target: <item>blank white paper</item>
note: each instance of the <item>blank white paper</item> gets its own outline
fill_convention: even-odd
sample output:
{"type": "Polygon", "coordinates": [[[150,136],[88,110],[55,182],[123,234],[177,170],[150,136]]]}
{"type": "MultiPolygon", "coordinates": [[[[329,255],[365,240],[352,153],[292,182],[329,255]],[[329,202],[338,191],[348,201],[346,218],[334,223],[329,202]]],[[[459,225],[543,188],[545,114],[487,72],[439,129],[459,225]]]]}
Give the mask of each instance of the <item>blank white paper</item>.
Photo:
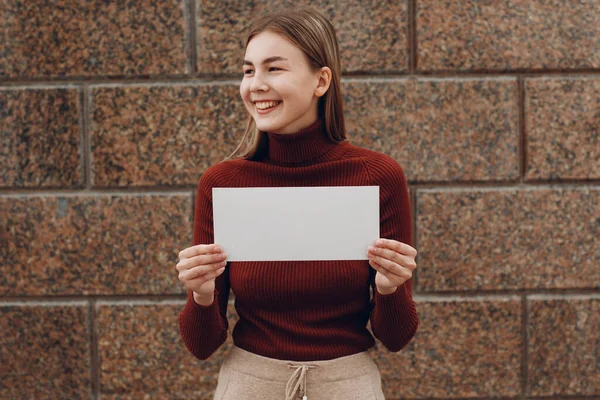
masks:
{"type": "Polygon", "coordinates": [[[213,188],[213,208],[214,242],[220,245],[228,255],[228,261],[281,261],[304,260],[367,260],[367,248],[379,238],[379,186],[336,186],[334,187],[281,187],[259,188],[213,188]]]}

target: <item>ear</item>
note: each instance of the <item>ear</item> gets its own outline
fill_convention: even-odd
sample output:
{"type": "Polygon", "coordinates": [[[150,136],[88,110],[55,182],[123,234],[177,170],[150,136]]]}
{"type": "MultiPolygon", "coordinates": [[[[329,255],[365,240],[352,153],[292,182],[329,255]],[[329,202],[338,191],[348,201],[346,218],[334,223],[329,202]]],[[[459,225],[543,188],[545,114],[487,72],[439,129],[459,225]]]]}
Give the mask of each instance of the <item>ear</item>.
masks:
{"type": "Polygon", "coordinates": [[[330,85],[332,77],[332,73],[329,67],[322,67],[318,72],[318,78],[317,87],[315,88],[314,95],[320,97],[324,95],[327,91],[330,85]]]}

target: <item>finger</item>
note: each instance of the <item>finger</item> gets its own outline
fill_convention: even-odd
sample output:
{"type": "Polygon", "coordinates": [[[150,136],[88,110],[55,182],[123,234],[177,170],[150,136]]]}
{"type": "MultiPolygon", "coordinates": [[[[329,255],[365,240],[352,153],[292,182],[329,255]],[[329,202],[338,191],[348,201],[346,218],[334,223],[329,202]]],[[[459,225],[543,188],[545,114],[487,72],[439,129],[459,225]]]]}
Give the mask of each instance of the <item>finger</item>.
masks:
{"type": "Polygon", "coordinates": [[[207,280],[213,279],[210,276],[219,276],[214,274],[226,266],[227,262],[223,261],[218,263],[198,266],[185,271],[181,271],[179,275],[180,280],[185,281],[189,281],[197,278],[202,277],[207,280]]]}
{"type": "Polygon", "coordinates": [[[405,280],[405,279],[395,274],[394,274],[385,268],[376,263],[370,260],[370,264],[376,269],[378,273],[382,275],[391,283],[395,284],[399,287],[405,280]]]}
{"type": "Polygon", "coordinates": [[[376,269],[378,273],[382,275],[391,283],[396,286],[400,286],[401,285],[408,280],[413,276],[400,276],[391,272],[385,268],[371,261],[371,265],[375,265],[374,269],[376,269]]]}
{"type": "Polygon", "coordinates": [[[385,270],[382,266],[378,264],[374,261],[373,260],[369,260],[369,263],[374,270],[378,271],[385,270]]]}
{"type": "Polygon", "coordinates": [[[390,281],[391,281],[395,278],[393,278],[394,275],[389,271],[384,268],[378,264],[372,261],[370,262],[373,267],[374,264],[374,269],[378,270],[376,271],[378,272],[384,276],[390,281]]]}
{"type": "Polygon", "coordinates": [[[176,267],[177,271],[182,271],[188,269],[190,269],[197,266],[217,263],[227,259],[227,254],[222,252],[218,253],[206,254],[190,258],[180,260],[176,267]]]}
{"type": "Polygon", "coordinates": [[[227,253],[213,253],[194,257],[187,259],[180,260],[176,267],[177,271],[182,271],[193,268],[199,266],[219,263],[227,259],[227,253]]]}
{"type": "Polygon", "coordinates": [[[415,248],[405,243],[396,240],[380,238],[375,242],[375,246],[382,248],[387,248],[395,251],[401,254],[412,256],[416,256],[417,252],[415,248]]]}
{"type": "MultiPolygon", "coordinates": [[[[408,278],[412,277],[412,271],[409,269],[401,266],[396,263],[382,257],[376,256],[372,256],[371,259],[383,269],[387,270],[391,273],[403,278],[408,278]]],[[[378,271],[383,273],[380,269],[378,271]]]]}
{"type": "Polygon", "coordinates": [[[396,251],[385,248],[369,246],[369,256],[379,256],[385,258],[402,266],[411,270],[414,270],[416,267],[416,263],[414,257],[408,256],[401,254],[396,251]]]}
{"type": "Polygon", "coordinates": [[[220,246],[216,244],[201,244],[189,247],[183,250],[179,254],[179,259],[189,258],[200,255],[214,253],[219,252],[222,250],[220,246]]]}
{"type": "Polygon", "coordinates": [[[200,286],[210,281],[215,279],[225,271],[225,267],[219,269],[198,277],[194,279],[184,281],[182,280],[183,283],[187,285],[193,284],[196,288],[199,284],[200,286]]]}
{"type": "Polygon", "coordinates": [[[391,271],[380,264],[373,260],[369,260],[369,264],[378,272],[382,273],[382,274],[391,279],[392,275],[394,275],[391,271]]]}
{"type": "Polygon", "coordinates": [[[219,275],[220,273],[216,274],[216,272],[226,267],[226,262],[219,263],[199,266],[186,271],[183,271],[179,274],[182,275],[180,279],[188,281],[196,279],[201,278],[207,281],[219,275]]]}
{"type": "Polygon", "coordinates": [[[381,238],[376,241],[375,245],[379,247],[389,248],[396,251],[401,254],[416,257],[417,253],[417,250],[411,246],[405,243],[394,240],[381,238]]]}

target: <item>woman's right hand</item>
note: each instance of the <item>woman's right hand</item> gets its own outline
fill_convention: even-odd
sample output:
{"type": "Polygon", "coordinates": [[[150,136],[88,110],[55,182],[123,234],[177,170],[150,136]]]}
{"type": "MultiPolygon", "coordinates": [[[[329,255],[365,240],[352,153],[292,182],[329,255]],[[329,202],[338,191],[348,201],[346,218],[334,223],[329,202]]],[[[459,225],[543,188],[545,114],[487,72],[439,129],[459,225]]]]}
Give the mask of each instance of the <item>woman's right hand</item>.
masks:
{"type": "Polygon", "coordinates": [[[188,290],[194,291],[194,300],[198,303],[204,305],[210,305],[214,299],[215,282],[215,278],[222,274],[225,270],[227,254],[223,252],[221,246],[214,244],[205,245],[202,244],[186,248],[179,253],[179,261],[175,268],[179,271],[178,278],[188,290]]]}

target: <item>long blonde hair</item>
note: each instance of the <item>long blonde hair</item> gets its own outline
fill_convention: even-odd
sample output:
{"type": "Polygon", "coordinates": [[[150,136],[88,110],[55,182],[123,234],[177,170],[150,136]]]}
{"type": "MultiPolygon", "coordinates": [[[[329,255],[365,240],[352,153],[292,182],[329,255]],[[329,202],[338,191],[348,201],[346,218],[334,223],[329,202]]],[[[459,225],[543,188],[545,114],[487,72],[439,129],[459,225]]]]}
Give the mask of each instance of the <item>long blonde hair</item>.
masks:
{"type": "MultiPolygon", "coordinates": [[[[340,64],[339,49],[335,31],[331,23],[321,14],[313,9],[306,8],[304,9],[285,9],[273,12],[259,17],[252,22],[249,27],[244,52],[253,36],[267,30],[284,36],[305,53],[312,67],[316,70],[326,66],[330,68],[332,73],[330,85],[326,93],[318,100],[318,118],[323,120],[326,134],[332,142],[343,142],[346,138],[340,81],[341,71],[340,64]]],[[[243,137],[237,147],[228,158],[232,158],[241,148],[246,143],[246,147],[239,157],[246,159],[251,159],[261,154],[267,143],[266,133],[261,131],[257,128],[253,118],[249,115],[246,129],[243,137]]]]}

